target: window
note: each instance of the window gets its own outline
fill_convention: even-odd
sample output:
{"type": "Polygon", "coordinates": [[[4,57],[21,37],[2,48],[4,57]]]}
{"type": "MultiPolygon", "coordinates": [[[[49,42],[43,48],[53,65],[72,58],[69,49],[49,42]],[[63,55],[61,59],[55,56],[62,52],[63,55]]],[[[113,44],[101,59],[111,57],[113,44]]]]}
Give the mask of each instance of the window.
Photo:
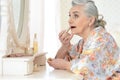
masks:
{"type": "Polygon", "coordinates": [[[2,51],[6,49],[6,37],[7,33],[8,21],[7,23],[8,19],[8,9],[7,8],[9,4],[9,0],[0,0],[0,51],[2,51]],[[2,34],[2,38],[1,36],[2,34]]]}

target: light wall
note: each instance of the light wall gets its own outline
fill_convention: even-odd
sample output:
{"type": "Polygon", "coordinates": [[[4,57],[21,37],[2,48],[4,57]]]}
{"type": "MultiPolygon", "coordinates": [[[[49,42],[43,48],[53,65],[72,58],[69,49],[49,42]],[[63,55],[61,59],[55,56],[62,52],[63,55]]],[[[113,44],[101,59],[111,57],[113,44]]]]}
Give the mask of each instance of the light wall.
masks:
{"type": "Polygon", "coordinates": [[[42,52],[43,50],[43,45],[44,41],[43,40],[44,36],[43,38],[44,32],[43,33],[44,29],[44,0],[30,0],[30,8],[29,19],[28,23],[29,21],[30,33],[31,47],[33,47],[33,41],[34,33],[37,33],[37,37],[39,48],[39,52],[42,52]]]}
{"type": "MultiPolygon", "coordinates": [[[[120,15],[120,9],[119,11],[120,7],[120,3],[119,5],[120,1],[120,0],[94,0],[97,7],[98,7],[99,13],[100,15],[101,13],[104,17],[104,21],[105,19],[107,23],[106,28],[106,30],[111,33],[117,42],[120,47],[120,28],[119,30],[120,24],[120,18],[119,13],[120,15]]],[[[71,1],[73,0],[61,0],[61,29],[64,29],[69,26],[68,23],[69,15],[68,17],[69,10],[71,6],[71,1]]]]}
{"type": "Polygon", "coordinates": [[[61,1],[60,5],[61,9],[60,8],[61,14],[60,18],[61,16],[61,21],[60,19],[61,23],[61,29],[65,29],[69,27],[68,22],[69,14],[69,10],[71,7],[71,1],[73,0],[59,0],[61,1]]]}

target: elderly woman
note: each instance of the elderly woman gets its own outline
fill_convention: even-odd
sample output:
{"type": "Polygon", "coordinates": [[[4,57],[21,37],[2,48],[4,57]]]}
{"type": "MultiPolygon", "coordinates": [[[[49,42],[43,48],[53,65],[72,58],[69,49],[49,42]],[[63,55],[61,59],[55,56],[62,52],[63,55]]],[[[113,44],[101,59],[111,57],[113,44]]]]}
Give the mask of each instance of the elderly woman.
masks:
{"type": "MultiPolygon", "coordinates": [[[[97,8],[94,2],[90,0],[73,0],[72,3],[72,8],[70,9],[69,16],[69,22],[71,33],[70,35],[67,31],[63,31],[59,34],[59,38],[62,44],[61,48],[58,51],[55,59],[48,60],[49,65],[55,68],[56,69],[62,69],[69,70],[77,74],[83,75],[84,79],[87,80],[111,80],[114,78],[119,78],[115,76],[118,76],[119,72],[119,66],[120,62],[118,61],[119,57],[119,49],[115,41],[111,35],[105,30],[105,22],[103,19],[103,17],[99,18],[99,16],[97,8]],[[82,38],[76,45],[72,45],[70,42],[70,41],[73,36],[74,35],[78,35],[82,37],[82,38]]],[[[120,80],[120,78],[118,79],[119,80],[120,80]]]]}

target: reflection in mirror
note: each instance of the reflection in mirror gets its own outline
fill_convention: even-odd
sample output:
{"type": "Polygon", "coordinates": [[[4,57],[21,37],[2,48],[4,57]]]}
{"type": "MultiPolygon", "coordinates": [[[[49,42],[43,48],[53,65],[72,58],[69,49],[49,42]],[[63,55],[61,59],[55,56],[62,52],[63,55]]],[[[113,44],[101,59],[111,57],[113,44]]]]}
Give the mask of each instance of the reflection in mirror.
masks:
{"type": "Polygon", "coordinates": [[[20,8],[21,1],[19,0],[12,0],[13,13],[14,16],[13,17],[15,25],[16,31],[17,31],[19,24],[18,26],[20,17],[20,12],[21,6],[20,8]]]}
{"type": "Polygon", "coordinates": [[[23,27],[24,15],[25,1],[26,0],[12,0],[13,16],[14,21],[16,32],[17,30],[17,34],[18,38],[20,38],[22,31],[23,27]]]}
{"type": "Polygon", "coordinates": [[[9,0],[9,8],[8,6],[9,10],[8,8],[9,16],[9,23],[8,32],[7,41],[7,45],[8,53],[24,53],[26,52],[26,48],[29,48],[30,40],[29,41],[30,37],[29,34],[28,19],[28,13],[29,7],[28,9],[29,0],[9,0]]]}

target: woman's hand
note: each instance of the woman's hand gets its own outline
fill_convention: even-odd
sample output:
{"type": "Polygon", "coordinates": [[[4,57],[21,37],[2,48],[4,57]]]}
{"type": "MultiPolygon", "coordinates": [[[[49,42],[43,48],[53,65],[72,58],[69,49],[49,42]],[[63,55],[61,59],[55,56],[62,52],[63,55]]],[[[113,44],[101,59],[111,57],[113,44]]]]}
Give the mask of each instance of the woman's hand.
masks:
{"type": "Polygon", "coordinates": [[[73,36],[73,34],[69,34],[68,31],[70,30],[66,31],[65,30],[59,33],[59,40],[61,41],[62,45],[65,49],[70,49],[71,47],[70,39],[71,40],[73,36]]]}
{"type": "Polygon", "coordinates": [[[48,59],[48,61],[47,61],[49,65],[56,69],[64,69],[62,70],[66,69],[64,70],[70,70],[70,62],[67,61],[63,59],[48,59]]]}

